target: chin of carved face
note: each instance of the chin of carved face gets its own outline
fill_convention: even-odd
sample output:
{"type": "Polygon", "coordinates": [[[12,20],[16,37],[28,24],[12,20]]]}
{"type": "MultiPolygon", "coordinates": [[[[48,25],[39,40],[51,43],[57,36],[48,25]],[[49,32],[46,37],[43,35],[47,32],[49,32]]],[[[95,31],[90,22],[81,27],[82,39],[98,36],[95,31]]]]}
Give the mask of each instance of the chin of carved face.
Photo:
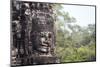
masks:
{"type": "Polygon", "coordinates": [[[48,48],[44,46],[42,46],[38,48],[38,50],[45,53],[48,52],[48,48]]]}

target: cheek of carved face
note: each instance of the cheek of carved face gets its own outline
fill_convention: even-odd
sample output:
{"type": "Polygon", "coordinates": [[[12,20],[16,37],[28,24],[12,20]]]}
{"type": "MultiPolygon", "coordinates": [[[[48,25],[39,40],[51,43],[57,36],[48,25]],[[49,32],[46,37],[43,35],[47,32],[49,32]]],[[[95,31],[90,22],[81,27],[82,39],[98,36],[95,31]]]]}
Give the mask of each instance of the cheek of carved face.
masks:
{"type": "Polygon", "coordinates": [[[41,32],[40,35],[40,44],[39,42],[40,46],[38,49],[43,52],[48,52],[48,50],[50,47],[50,42],[51,36],[51,32],[41,32]]]}

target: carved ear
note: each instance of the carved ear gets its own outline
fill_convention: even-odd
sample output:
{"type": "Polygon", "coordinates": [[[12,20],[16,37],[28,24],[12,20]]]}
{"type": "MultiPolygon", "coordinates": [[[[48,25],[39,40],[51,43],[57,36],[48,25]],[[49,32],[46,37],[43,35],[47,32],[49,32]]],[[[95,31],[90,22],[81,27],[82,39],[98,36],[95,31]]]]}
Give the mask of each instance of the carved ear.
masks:
{"type": "Polygon", "coordinates": [[[53,33],[49,32],[48,37],[51,38],[52,34],[53,33]]]}

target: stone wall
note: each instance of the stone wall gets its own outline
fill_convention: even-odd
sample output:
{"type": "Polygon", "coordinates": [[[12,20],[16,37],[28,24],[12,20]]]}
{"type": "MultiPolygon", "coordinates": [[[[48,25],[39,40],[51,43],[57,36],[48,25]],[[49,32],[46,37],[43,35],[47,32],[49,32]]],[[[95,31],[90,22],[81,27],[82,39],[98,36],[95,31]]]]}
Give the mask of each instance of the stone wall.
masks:
{"type": "Polygon", "coordinates": [[[31,2],[17,1],[13,0],[12,3],[11,9],[12,19],[11,23],[12,33],[12,37],[11,41],[12,39],[11,48],[12,48],[11,53],[11,59],[12,65],[21,65],[38,64],[44,64],[55,63],[59,63],[59,62],[56,56],[55,55],[54,51],[55,45],[55,39],[54,26],[54,22],[53,13],[52,4],[48,3],[31,2]]]}

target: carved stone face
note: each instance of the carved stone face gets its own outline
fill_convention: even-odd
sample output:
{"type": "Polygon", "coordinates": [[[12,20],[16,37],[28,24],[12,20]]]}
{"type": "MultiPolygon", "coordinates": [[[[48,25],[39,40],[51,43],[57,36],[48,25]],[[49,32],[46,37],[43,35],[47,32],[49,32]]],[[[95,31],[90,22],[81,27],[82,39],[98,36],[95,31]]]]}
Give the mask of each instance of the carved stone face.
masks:
{"type": "Polygon", "coordinates": [[[51,46],[52,42],[52,36],[51,38],[52,35],[51,34],[53,33],[49,32],[41,32],[40,31],[39,36],[38,38],[39,42],[36,47],[38,51],[45,53],[51,52],[49,51],[51,50],[49,50],[51,46]]]}
{"type": "Polygon", "coordinates": [[[53,23],[54,23],[51,15],[52,15],[49,11],[48,13],[48,9],[49,5],[48,4],[46,5],[47,4],[42,4],[42,7],[41,4],[40,5],[38,2],[37,7],[36,9],[32,11],[32,30],[33,28],[32,33],[32,39],[33,49],[37,51],[42,54],[43,53],[50,53],[51,50],[50,50],[52,46],[53,45],[55,44],[53,44],[54,36],[52,35],[53,33],[53,23]]]}

